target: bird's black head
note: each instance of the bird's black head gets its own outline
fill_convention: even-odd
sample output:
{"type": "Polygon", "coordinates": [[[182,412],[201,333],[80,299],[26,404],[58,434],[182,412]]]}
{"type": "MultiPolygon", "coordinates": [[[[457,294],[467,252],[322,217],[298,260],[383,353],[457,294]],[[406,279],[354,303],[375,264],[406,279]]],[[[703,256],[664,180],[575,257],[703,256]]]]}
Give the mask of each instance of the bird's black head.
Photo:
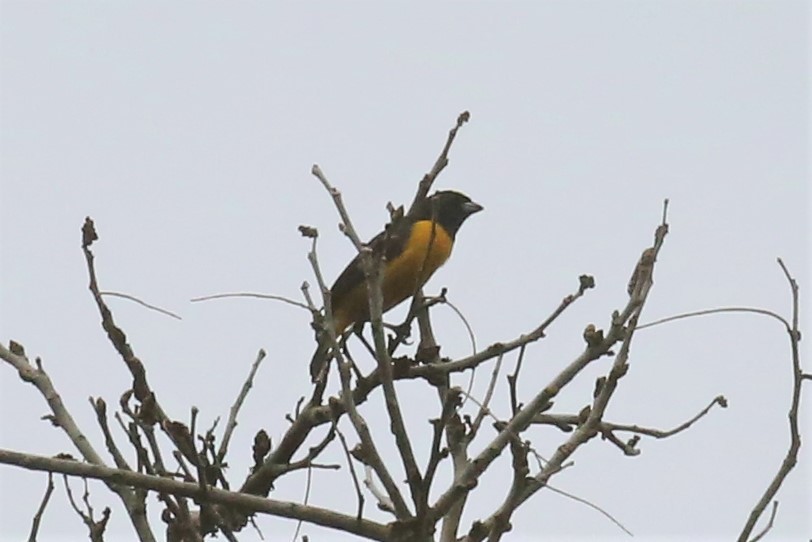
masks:
{"type": "Polygon", "coordinates": [[[449,234],[453,238],[466,218],[475,213],[484,210],[482,206],[474,202],[467,196],[460,192],[450,191],[439,191],[424,200],[420,206],[415,210],[416,220],[436,220],[449,234]]]}

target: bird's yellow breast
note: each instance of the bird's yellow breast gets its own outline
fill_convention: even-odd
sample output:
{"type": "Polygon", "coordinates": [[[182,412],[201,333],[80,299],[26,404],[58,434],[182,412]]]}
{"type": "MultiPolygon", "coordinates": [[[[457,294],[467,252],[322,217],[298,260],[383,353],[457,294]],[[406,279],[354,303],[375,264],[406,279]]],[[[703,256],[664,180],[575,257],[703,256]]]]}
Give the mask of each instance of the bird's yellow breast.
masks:
{"type": "MultiPolygon", "coordinates": [[[[423,220],[412,224],[409,238],[401,252],[390,260],[384,262],[382,291],[384,312],[394,307],[413,295],[450,256],[454,240],[441,226],[429,220],[423,220]]],[[[366,283],[362,282],[343,298],[341,305],[333,308],[333,315],[337,331],[341,332],[352,324],[368,319],[368,299],[366,283]]]]}
{"type": "Polygon", "coordinates": [[[453,244],[453,240],[443,228],[429,220],[417,221],[412,227],[410,237],[402,253],[391,261],[385,264],[383,287],[384,310],[388,310],[413,295],[450,256],[453,244]]]}

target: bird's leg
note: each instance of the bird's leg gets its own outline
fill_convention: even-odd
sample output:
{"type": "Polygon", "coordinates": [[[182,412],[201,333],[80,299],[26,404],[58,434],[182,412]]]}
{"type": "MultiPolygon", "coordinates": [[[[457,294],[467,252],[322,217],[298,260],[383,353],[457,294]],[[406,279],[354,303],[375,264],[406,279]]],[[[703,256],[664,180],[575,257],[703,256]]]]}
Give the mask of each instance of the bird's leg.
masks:
{"type": "Polygon", "coordinates": [[[398,346],[411,344],[408,340],[411,335],[411,327],[412,323],[420,311],[428,309],[434,305],[446,302],[447,289],[444,286],[438,296],[428,297],[421,295],[419,291],[412,299],[409,311],[406,318],[401,324],[395,325],[387,325],[388,328],[395,332],[395,336],[390,338],[388,349],[390,356],[394,353],[398,346]]]}
{"type": "Polygon", "coordinates": [[[398,347],[402,344],[407,345],[411,343],[407,340],[411,337],[411,326],[419,311],[431,305],[426,304],[426,299],[419,295],[415,295],[412,299],[408,313],[405,319],[401,324],[388,326],[396,335],[390,338],[388,349],[390,357],[398,347]]]}
{"type": "Polygon", "coordinates": [[[396,325],[388,324],[385,326],[395,333],[389,336],[388,351],[390,356],[394,353],[398,346],[402,344],[410,344],[409,338],[411,334],[411,325],[414,318],[411,314],[401,323],[396,325]]]}

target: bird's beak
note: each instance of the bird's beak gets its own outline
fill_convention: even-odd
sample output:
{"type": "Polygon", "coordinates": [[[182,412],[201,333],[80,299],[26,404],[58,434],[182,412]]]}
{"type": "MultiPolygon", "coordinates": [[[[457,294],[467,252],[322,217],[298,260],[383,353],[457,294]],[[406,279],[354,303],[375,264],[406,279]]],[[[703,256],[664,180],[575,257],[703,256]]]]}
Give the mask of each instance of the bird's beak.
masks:
{"type": "Polygon", "coordinates": [[[471,215],[484,209],[484,207],[472,201],[463,204],[463,208],[465,211],[467,216],[471,215]]]}

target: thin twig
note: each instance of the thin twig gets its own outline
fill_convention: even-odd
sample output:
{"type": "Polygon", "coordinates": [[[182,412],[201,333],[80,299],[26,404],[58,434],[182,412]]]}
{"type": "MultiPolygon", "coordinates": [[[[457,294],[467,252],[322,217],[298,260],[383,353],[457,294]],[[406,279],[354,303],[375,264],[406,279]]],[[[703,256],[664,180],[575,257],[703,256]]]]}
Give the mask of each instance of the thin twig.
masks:
{"type": "Polygon", "coordinates": [[[464,124],[470,120],[470,112],[464,111],[457,116],[455,126],[450,129],[446,142],[441,152],[430,171],[423,177],[418,186],[418,190],[407,214],[412,212],[416,207],[427,195],[433,183],[437,177],[449,163],[448,154],[455,139],[458,131],[464,124]]]}
{"type": "Polygon", "coordinates": [[[654,437],[660,439],[670,437],[687,429],[703,417],[708,414],[715,404],[725,409],[728,403],[725,397],[721,395],[715,398],[703,409],[692,418],[676,427],[664,431],[653,429],[644,428],[636,425],[626,425],[606,423],[604,422],[600,425],[610,431],[629,431],[654,437]]]}
{"type": "Polygon", "coordinates": [[[84,488],[83,499],[87,513],[81,511],[75,501],[69,484],[67,475],[63,474],[64,483],[69,501],[73,509],[82,520],[89,530],[89,537],[91,542],[103,542],[103,537],[111,512],[109,507],[105,508],[102,513],[102,517],[99,521],[95,521],[93,509],[89,501],[89,495],[87,483],[87,478],[83,478],[84,488]]]}
{"type": "Polygon", "coordinates": [[[466,329],[470,339],[472,348],[472,353],[475,353],[477,350],[476,337],[474,332],[470,324],[461,311],[452,303],[446,299],[443,304],[449,306],[456,314],[460,319],[464,325],[466,329]]]}
{"type": "Polygon", "coordinates": [[[270,294],[263,294],[247,292],[237,292],[235,293],[224,293],[198,297],[190,299],[190,302],[201,302],[210,300],[230,298],[252,298],[273,300],[278,301],[307,310],[310,310],[308,306],[304,304],[286,297],[270,294]]]}
{"type": "Polygon", "coordinates": [[[699,316],[721,313],[750,313],[766,315],[771,317],[781,322],[788,330],[792,328],[784,318],[772,311],[764,309],[748,307],[722,307],[720,308],[708,309],[679,314],[638,325],[636,329],[641,330],[677,320],[699,316]]]}
{"type": "Polygon", "coordinates": [[[530,451],[536,460],[539,470],[543,469],[546,463],[548,463],[548,459],[542,456],[535,448],[531,447],[530,451]]]}
{"type": "Polygon", "coordinates": [[[89,492],[88,480],[85,477],[83,480],[83,491],[82,500],[84,503],[89,516],[92,518],[94,514],[93,508],[89,500],[90,495],[89,492]]]}
{"type": "MultiPolygon", "coordinates": [[[[326,333],[329,340],[329,346],[338,362],[343,364],[343,360],[339,346],[339,334],[345,330],[336,330],[332,310],[331,292],[327,285],[320,268],[317,252],[317,235],[311,235],[311,249],[308,253],[307,257],[316,278],[323,299],[324,313],[321,325],[321,332],[326,333]]],[[[323,366],[319,375],[313,375],[317,383],[315,387],[311,403],[320,404],[323,393],[326,386],[326,379],[329,368],[329,355],[323,362],[323,366]]],[[[302,284],[302,290],[310,303],[312,303],[308,295],[307,283],[302,284]]],[[[313,313],[315,323],[317,319],[317,313],[313,313]]]]}
{"type": "Polygon", "coordinates": [[[491,378],[484,399],[470,428],[466,438],[471,441],[475,438],[484,419],[487,413],[489,413],[489,405],[497,382],[503,359],[503,355],[500,355],[497,359],[497,361],[492,372],[491,378]]]}
{"type": "Polygon", "coordinates": [[[75,501],[69,484],[67,475],[63,475],[64,484],[68,498],[70,504],[74,511],[85,521],[85,516],[83,512],[79,508],[75,501]]]}
{"type": "MultiPolygon", "coordinates": [[[[150,474],[154,474],[154,469],[149,457],[148,452],[141,441],[140,435],[138,431],[139,426],[134,420],[126,425],[117,411],[115,416],[121,428],[125,433],[135,451],[137,459],[137,466],[136,470],[140,472],[144,471],[150,474]]],[[[135,420],[135,415],[129,411],[124,411],[129,417],[135,420]]]]}
{"type": "Polygon", "coordinates": [[[173,450],[172,453],[173,456],[177,462],[179,467],[183,473],[183,479],[186,481],[195,481],[195,479],[189,468],[183,455],[179,450],[173,450]]]}
{"type": "Polygon", "coordinates": [[[609,513],[602,508],[587,500],[547,484],[547,489],[576,501],[589,507],[597,511],[606,517],[628,535],[633,538],[634,534],[609,513]]]}
{"type": "Polygon", "coordinates": [[[790,443],[786,454],[777,473],[749,515],[746,523],[738,538],[738,542],[747,542],[757,522],[768,505],[772,501],[786,478],[797,463],[799,451],[801,446],[801,438],[798,420],[803,380],[803,371],[801,366],[799,344],[801,337],[799,326],[799,286],[782,260],[778,258],[778,262],[790,286],[792,302],[792,325],[787,329],[790,341],[793,381],[792,397],[790,409],[788,414],[790,443]]]}
{"type": "Polygon", "coordinates": [[[361,489],[357,474],[355,470],[346,440],[342,432],[336,426],[336,430],[340,440],[346,458],[356,494],[358,504],[357,515],[358,520],[362,520],[365,501],[361,489]]]}
{"type": "Polygon", "coordinates": [[[229,416],[221,441],[217,454],[217,461],[221,463],[226,455],[232,434],[237,425],[237,416],[249,392],[253,385],[253,381],[260,364],[266,358],[266,353],[264,349],[260,349],[255,360],[252,365],[248,375],[236,399],[229,412],[229,416]]]}
{"type": "Polygon", "coordinates": [[[149,309],[174,318],[178,320],[182,320],[182,318],[176,314],[170,311],[145,302],[134,296],[127,294],[109,291],[101,291],[98,293],[102,296],[118,297],[129,300],[141,305],[149,309]]]}
{"type": "MultiPolygon", "coordinates": [[[[663,430],[632,424],[620,424],[601,421],[598,428],[600,432],[609,432],[620,431],[636,433],[659,439],[668,438],[689,428],[700,419],[709,413],[714,405],[718,405],[724,408],[728,407],[726,397],[720,395],[715,398],[696,415],[687,421],[669,430],[663,430]]],[[[572,414],[555,414],[541,413],[535,417],[533,423],[548,425],[553,425],[560,428],[575,426],[582,422],[578,415],[572,414]]]]}
{"type": "MultiPolygon", "coordinates": [[[[312,481],[312,466],[306,469],[306,477],[305,492],[302,505],[307,505],[309,501],[310,494],[312,481]]],[[[292,537],[292,542],[296,541],[300,532],[303,522],[300,518],[297,522],[296,528],[292,537]]]]}
{"type": "Polygon", "coordinates": [[[441,449],[443,435],[453,415],[455,415],[460,407],[460,391],[457,387],[445,390],[442,403],[440,418],[429,420],[433,427],[433,433],[429,459],[426,469],[421,490],[417,513],[418,517],[424,516],[428,505],[428,501],[433,481],[440,462],[445,456],[441,449]]]}
{"type": "MultiPolygon", "coordinates": [[[[457,307],[446,299],[443,294],[443,303],[449,306],[457,315],[460,318],[467,330],[472,347],[472,355],[476,354],[477,350],[476,339],[474,332],[468,321],[457,307]]],[[[474,367],[469,378],[466,395],[460,408],[463,408],[467,399],[471,394],[474,385],[476,374],[476,367],[474,367]]]]}
{"type": "Polygon", "coordinates": [[[520,408],[520,405],[518,399],[518,378],[520,370],[522,366],[526,349],[526,345],[522,345],[519,352],[517,361],[514,372],[506,376],[508,382],[512,416],[516,414],[520,408]]]}
{"type": "Polygon", "coordinates": [[[30,542],[36,542],[38,533],[42,518],[54,489],[53,478],[52,480],[53,473],[48,472],[48,483],[40,505],[32,521],[32,526],[28,540],[30,542]]]}
{"type": "Polygon", "coordinates": [[[311,172],[322,184],[331,196],[340,215],[342,224],[341,229],[352,242],[356,249],[360,252],[364,249],[364,245],[355,230],[343,201],[340,191],[330,184],[326,177],[318,165],[314,164],[312,167],[311,172]]]}
{"type": "Polygon", "coordinates": [[[459,392],[466,397],[466,400],[470,400],[475,405],[487,416],[491,417],[494,423],[497,424],[505,423],[504,420],[500,420],[494,413],[475,397],[472,395],[466,395],[466,392],[459,392]]]}
{"type": "Polygon", "coordinates": [[[303,282],[300,288],[306,300],[306,304],[305,306],[311,313],[318,312],[318,308],[315,305],[309,290],[310,286],[307,281],[303,281],[303,282]]]}
{"type": "Polygon", "coordinates": [[[109,427],[106,409],[106,402],[101,398],[93,399],[92,396],[89,400],[96,413],[97,420],[102,430],[107,448],[114,460],[117,467],[123,469],[131,469],[123,455],[118,448],[113,438],[109,427]]]}
{"type": "Polygon", "coordinates": [[[777,512],[779,502],[774,500],[770,516],[767,524],[750,542],[756,542],[760,540],[772,529],[777,512]]]}
{"type": "Polygon", "coordinates": [[[160,446],[158,444],[153,426],[146,424],[137,422],[139,427],[145,435],[154,459],[153,464],[155,472],[162,475],[166,473],[166,471],[162,457],[160,446]]]}
{"type": "Polygon", "coordinates": [[[313,462],[324,450],[330,442],[334,439],[337,428],[337,423],[333,422],[322,440],[314,446],[310,447],[307,454],[301,459],[279,466],[279,470],[280,474],[306,468],[314,468],[339,469],[340,465],[318,465],[313,462]]]}

